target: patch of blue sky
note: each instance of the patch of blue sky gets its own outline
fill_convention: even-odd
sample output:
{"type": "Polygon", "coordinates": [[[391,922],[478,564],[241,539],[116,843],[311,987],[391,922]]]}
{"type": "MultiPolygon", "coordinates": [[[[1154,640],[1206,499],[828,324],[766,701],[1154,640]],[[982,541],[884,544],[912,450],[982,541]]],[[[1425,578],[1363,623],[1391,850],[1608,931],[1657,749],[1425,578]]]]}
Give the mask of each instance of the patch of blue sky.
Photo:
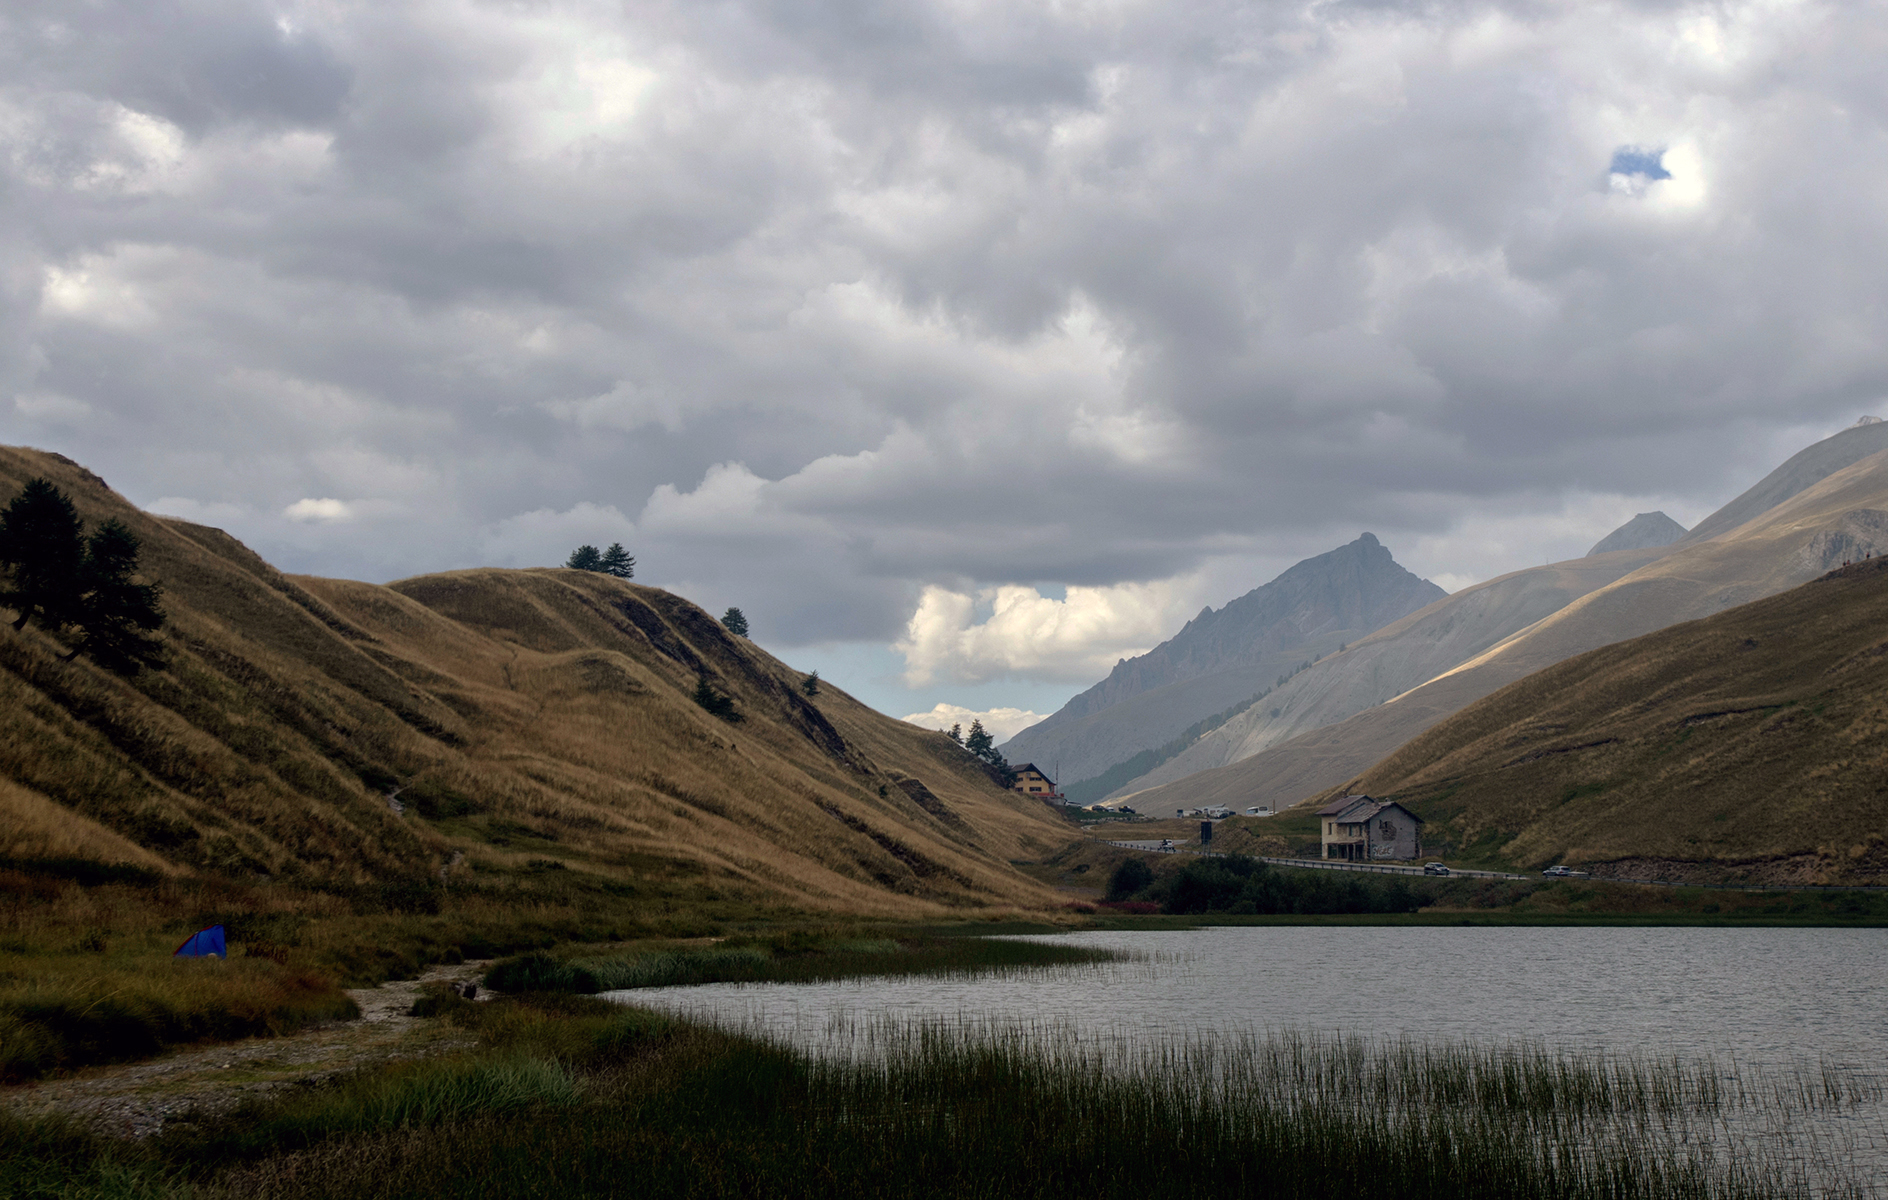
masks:
{"type": "Polygon", "coordinates": [[[1608,174],[1632,177],[1641,177],[1647,181],[1665,180],[1672,177],[1663,165],[1664,148],[1652,149],[1640,147],[1622,146],[1615,150],[1608,174]]]}

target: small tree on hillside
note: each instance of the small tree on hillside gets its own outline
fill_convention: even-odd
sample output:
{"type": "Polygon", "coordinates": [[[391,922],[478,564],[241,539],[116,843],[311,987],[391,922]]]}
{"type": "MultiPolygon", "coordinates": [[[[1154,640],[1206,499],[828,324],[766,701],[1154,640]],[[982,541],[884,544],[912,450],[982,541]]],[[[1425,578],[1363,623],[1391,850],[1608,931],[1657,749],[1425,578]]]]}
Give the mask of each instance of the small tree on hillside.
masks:
{"type": "Polygon", "coordinates": [[[694,701],[710,714],[730,723],[738,723],[744,718],[736,709],[732,698],[716,690],[711,684],[705,672],[698,677],[698,684],[693,696],[694,701]]]}
{"type": "Polygon", "coordinates": [[[80,638],[72,654],[82,651],[105,667],[122,674],[135,674],[141,667],[157,665],[163,656],[159,642],[148,635],[161,627],[164,617],[158,605],[160,590],[156,585],[134,581],[141,545],[133,531],[116,518],[105,522],[89,537],[80,576],[80,638]]]}
{"type": "Polygon", "coordinates": [[[567,568],[594,572],[602,569],[602,554],[594,545],[584,544],[571,553],[565,565],[567,568]]]}
{"type": "Polygon", "coordinates": [[[963,737],[962,728],[960,723],[954,723],[947,734],[951,741],[963,746],[963,737]]]}
{"type": "Polygon", "coordinates": [[[69,498],[47,480],[35,478],[0,514],[0,567],[6,568],[9,583],[0,600],[20,612],[13,626],[19,631],[34,617],[48,633],[65,638],[71,629],[68,662],[83,652],[106,668],[128,675],[162,660],[161,646],[148,635],[163,625],[157,585],[135,581],[141,544],[128,525],[110,518],[82,541],[83,524],[69,498]]]}
{"type": "Polygon", "coordinates": [[[980,719],[974,719],[971,728],[963,742],[964,748],[975,757],[989,766],[1000,776],[1006,787],[1014,781],[1014,774],[1005,757],[996,749],[993,736],[981,725],[980,719]]]}
{"type": "Polygon", "coordinates": [[[737,607],[729,607],[721,619],[721,623],[730,633],[744,638],[748,636],[749,630],[748,622],[741,610],[737,607]]]}
{"type": "Polygon", "coordinates": [[[634,575],[635,558],[629,555],[621,543],[612,543],[601,555],[597,569],[604,573],[623,579],[632,579],[634,575]]]}
{"type": "Polygon", "coordinates": [[[973,723],[963,743],[966,749],[975,757],[987,760],[987,755],[994,749],[994,739],[982,726],[980,719],[973,719],[973,723]]]}
{"type": "Polygon", "coordinates": [[[43,628],[55,633],[80,619],[80,573],[83,563],[82,523],[70,499],[45,478],[34,478],[0,513],[0,566],[7,569],[10,585],[0,593],[0,601],[19,612],[12,628],[22,631],[30,619],[38,618],[43,628]]]}
{"type": "Polygon", "coordinates": [[[802,680],[801,689],[805,695],[810,697],[817,696],[820,690],[820,682],[818,670],[814,670],[802,680]]]}

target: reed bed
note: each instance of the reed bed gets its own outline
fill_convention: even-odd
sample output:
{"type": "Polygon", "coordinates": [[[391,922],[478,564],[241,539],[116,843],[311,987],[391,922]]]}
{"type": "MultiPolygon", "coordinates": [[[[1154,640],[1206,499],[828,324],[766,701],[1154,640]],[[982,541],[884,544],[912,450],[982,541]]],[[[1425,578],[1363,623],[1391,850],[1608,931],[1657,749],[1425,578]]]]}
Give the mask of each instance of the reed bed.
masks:
{"type": "Polygon", "coordinates": [[[1084,1033],[1065,1023],[959,1020],[833,1021],[821,1037],[810,1092],[824,1098],[820,1120],[904,1142],[982,1153],[1015,1140],[1015,1130],[1046,1124],[1057,1130],[1058,1152],[1106,1194],[1111,1173],[1145,1174],[1149,1154],[1185,1159],[1206,1177],[1248,1178],[1260,1162],[1279,1195],[1787,1196],[1868,1197],[1888,1194],[1888,1092],[1881,1079],[1825,1060],[1767,1069],[1711,1059],[1563,1050],[1536,1043],[1433,1044],[1299,1033],[1199,1033],[1170,1038],[1084,1033]]]}
{"type": "Polygon", "coordinates": [[[1055,1022],[853,1020],[829,1025],[829,1052],[576,996],[544,994],[449,1010],[480,1038],[481,1049],[458,1057],[374,1070],[334,1088],[263,1104],[142,1148],[100,1147],[53,1128],[0,1122],[0,1138],[32,1148],[10,1164],[0,1153],[0,1186],[32,1180],[41,1194],[230,1197],[599,1197],[1069,1197],[1118,1200],[1243,1196],[1291,1199],[1861,1200],[1880,1195],[1882,1082],[1830,1062],[1761,1069],[1706,1060],[1608,1055],[1530,1045],[1437,1045],[1303,1034],[1198,1033],[1153,1041],[1080,1032],[1055,1022]]]}

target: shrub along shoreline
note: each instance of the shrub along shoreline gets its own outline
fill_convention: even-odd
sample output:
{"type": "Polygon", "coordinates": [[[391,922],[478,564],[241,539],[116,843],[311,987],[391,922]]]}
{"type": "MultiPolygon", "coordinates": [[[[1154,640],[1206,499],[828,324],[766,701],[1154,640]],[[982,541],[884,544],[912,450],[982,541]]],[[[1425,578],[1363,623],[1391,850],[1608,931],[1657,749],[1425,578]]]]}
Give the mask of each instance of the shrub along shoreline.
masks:
{"type": "Polygon", "coordinates": [[[1735,1070],[1735,1064],[1616,1057],[1527,1046],[1432,1046],[1309,1037],[1201,1037],[1141,1046],[1081,1041],[1051,1028],[879,1023],[869,1056],[826,1061],[760,1039],[582,997],[539,993],[482,1004],[446,1003],[440,1015],[477,1036],[476,1051],[363,1072],[335,1086],[258,1105],[136,1145],[101,1142],[65,1124],[0,1117],[0,1194],[61,1196],[436,1197],[548,1194],[570,1197],[1088,1196],[1103,1200],[1238,1194],[1277,1197],[1513,1197],[1804,1197],[1860,1187],[1854,1166],[1789,1138],[1814,1121],[1880,1118],[1882,1083],[1829,1064],[1776,1074],[1735,1070]]]}
{"type": "Polygon", "coordinates": [[[861,977],[976,974],[1111,961],[1121,956],[1107,950],[976,937],[923,935],[821,938],[803,931],[785,936],[736,938],[706,947],[651,948],[636,954],[561,958],[538,952],[497,962],[486,974],[486,984],[500,992],[564,992],[588,994],[617,990],[727,982],[757,983],[822,982],[861,977]]]}
{"type": "Polygon", "coordinates": [[[1103,922],[1114,927],[1135,916],[1166,926],[1158,917],[1203,917],[1215,923],[1323,923],[1335,920],[1385,924],[1490,923],[1583,923],[1870,925],[1888,924],[1888,893],[1826,892],[1742,892],[1716,889],[1655,887],[1602,880],[1517,880],[1435,877],[1295,869],[1237,853],[1157,863],[1158,871],[1141,858],[1122,859],[1111,873],[1102,907],[1113,912],[1103,922]]]}

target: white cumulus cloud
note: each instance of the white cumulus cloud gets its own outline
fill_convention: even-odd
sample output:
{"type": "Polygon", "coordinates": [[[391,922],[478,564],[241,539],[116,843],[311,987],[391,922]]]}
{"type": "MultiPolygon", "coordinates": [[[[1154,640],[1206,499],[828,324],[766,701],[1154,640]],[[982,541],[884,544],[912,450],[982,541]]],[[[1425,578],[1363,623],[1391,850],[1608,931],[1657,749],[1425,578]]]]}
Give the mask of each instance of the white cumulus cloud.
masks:
{"type": "Polygon", "coordinates": [[[331,522],[347,520],[354,515],[354,509],[349,503],[335,498],[303,498],[285,507],[282,515],[290,520],[302,522],[331,522]]]}
{"type": "Polygon", "coordinates": [[[1047,715],[1012,707],[1000,707],[980,711],[957,705],[939,702],[931,711],[904,715],[904,722],[945,732],[955,725],[968,730],[973,721],[980,721],[985,729],[1000,743],[1009,739],[1022,730],[1043,720],[1047,715]]]}
{"type": "Polygon", "coordinates": [[[933,585],[926,587],[901,639],[894,648],[905,657],[907,686],[921,686],[939,679],[971,684],[1011,676],[1081,682],[1104,676],[1117,659],[1142,653],[1169,633],[1180,591],[1172,581],[1068,588],[1065,599],[1054,599],[1029,586],[1008,585],[964,593],[933,585]]]}

